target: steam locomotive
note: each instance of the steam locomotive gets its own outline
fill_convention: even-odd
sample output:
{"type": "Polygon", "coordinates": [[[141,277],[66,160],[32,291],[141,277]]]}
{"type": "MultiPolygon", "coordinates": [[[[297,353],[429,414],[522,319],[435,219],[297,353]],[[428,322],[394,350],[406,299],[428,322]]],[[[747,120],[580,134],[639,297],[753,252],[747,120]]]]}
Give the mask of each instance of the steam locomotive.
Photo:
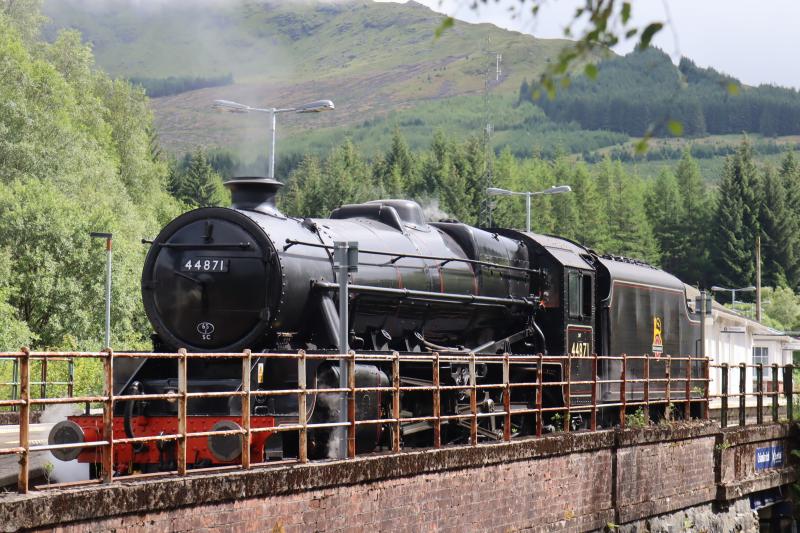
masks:
{"type": "MultiPolygon", "coordinates": [[[[346,320],[350,346],[359,353],[426,352],[469,352],[479,354],[572,354],[570,372],[574,382],[592,380],[592,354],[697,354],[700,319],[689,309],[685,284],[666,272],[634,260],[598,254],[567,239],[507,229],[480,229],[455,221],[427,222],[418,203],[406,200],[379,200],[336,208],[327,219],[292,218],[280,213],[274,200],[281,184],[271,179],[247,177],[226,181],[232,197],[232,208],[199,208],[177,217],[151,242],[141,280],[144,308],[154,331],[154,351],[233,352],[252,349],[251,390],[287,390],[299,385],[295,360],[259,358],[257,353],[298,352],[337,353],[339,320],[346,320]],[[335,241],[358,241],[358,270],[349,274],[349,316],[340,317],[336,305],[338,281],[332,250],[335,241]]],[[[177,391],[177,362],[173,359],[115,359],[114,394],[160,394],[177,391]]],[[[119,401],[115,407],[115,433],[129,437],[177,433],[175,401],[119,401]]],[[[240,359],[189,359],[188,392],[223,392],[241,389],[240,359]]],[[[219,396],[188,400],[188,432],[239,428],[242,400],[219,396]]],[[[619,383],[596,386],[548,387],[544,406],[570,405],[574,427],[585,426],[591,396],[609,404],[621,400],[619,383]]],[[[115,446],[116,472],[174,469],[174,453],[168,444],[115,446]]],[[[241,447],[241,435],[189,439],[187,457],[193,467],[237,463],[241,447]]],[[[297,395],[252,397],[250,417],[252,427],[269,427],[298,421],[297,395]]],[[[297,455],[297,438],[286,432],[255,433],[250,444],[253,461],[297,455]]],[[[49,436],[52,443],[101,440],[100,416],[86,414],[59,423],[49,436]]],[[[536,363],[513,365],[510,381],[521,382],[562,381],[564,361],[554,359],[538,368],[536,363]]],[[[337,361],[309,360],[306,379],[320,388],[336,387],[339,379],[337,361]]],[[[389,385],[392,364],[356,364],[355,378],[357,387],[389,385]]],[[[404,418],[422,417],[432,413],[431,393],[404,392],[400,405],[404,418]]],[[[366,393],[357,401],[358,419],[387,418],[387,394],[366,393]]],[[[358,452],[369,452],[387,444],[390,430],[360,425],[356,437],[358,452]]],[[[399,379],[404,386],[432,384],[431,363],[403,363],[399,379]]],[[[409,422],[400,426],[404,446],[430,445],[432,425],[425,422],[409,422]]],[[[307,415],[316,422],[337,421],[339,408],[321,395],[309,404],[307,415]]],[[[441,363],[442,384],[469,387],[470,376],[463,363],[441,363]]],[[[441,413],[462,413],[470,393],[453,389],[442,392],[441,413]]],[[[309,455],[324,456],[333,439],[333,430],[318,430],[309,434],[309,455]]],[[[503,438],[503,417],[482,416],[479,438],[486,441],[503,438]]],[[[462,421],[444,422],[441,435],[442,443],[460,443],[469,434],[462,421]]],[[[59,459],[98,463],[96,448],[57,451],[59,459]]],[[[532,406],[534,391],[519,387],[510,396],[511,412],[532,406]]],[[[491,389],[475,402],[487,414],[503,402],[501,389],[491,389]]],[[[601,359],[596,374],[601,378],[618,379],[622,361],[601,359]]],[[[531,416],[512,416],[512,436],[531,434],[531,416]]],[[[474,374],[479,382],[502,382],[498,366],[483,366],[474,374]]],[[[635,378],[644,374],[643,362],[628,361],[627,372],[635,378]]],[[[643,398],[642,384],[624,390],[629,401],[643,398]]],[[[650,377],[665,373],[665,366],[650,365],[650,377]]],[[[672,375],[680,379],[687,371],[682,364],[672,375]]],[[[692,377],[700,377],[700,368],[691,366],[692,377]]]]}

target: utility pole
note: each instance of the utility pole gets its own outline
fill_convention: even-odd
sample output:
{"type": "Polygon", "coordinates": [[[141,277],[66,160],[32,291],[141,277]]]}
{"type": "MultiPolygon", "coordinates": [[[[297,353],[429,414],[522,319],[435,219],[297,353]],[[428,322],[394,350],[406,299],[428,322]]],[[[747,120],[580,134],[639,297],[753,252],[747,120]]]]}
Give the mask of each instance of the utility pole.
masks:
{"type": "Polygon", "coordinates": [[[706,315],[711,313],[711,307],[707,292],[703,289],[700,296],[700,304],[699,308],[701,316],[700,349],[699,357],[705,357],[706,351],[706,315]]]}
{"type": "Polygon", "coordinates": [[[112,233],[96,232],[91,232],[89,237],[105,239],[106,243],[106,267],[105,300],[105,325],[104,348],[111,348],[111,311],[112,255],[112,233]]]}
{"type": "Polygon", "coordinates": [[[755,318],[757,322],[761,322],[761,247],[760,234],[757,234],[755,243],[756,245],[755,255],[756,259],[756,305],[755,318]]]}

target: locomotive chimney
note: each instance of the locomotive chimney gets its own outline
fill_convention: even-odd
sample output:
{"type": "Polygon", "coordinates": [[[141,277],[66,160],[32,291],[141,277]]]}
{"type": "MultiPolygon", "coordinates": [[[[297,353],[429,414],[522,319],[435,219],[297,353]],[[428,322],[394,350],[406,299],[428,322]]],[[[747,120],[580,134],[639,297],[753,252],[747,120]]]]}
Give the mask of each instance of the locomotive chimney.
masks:
{"type": "Polygon", "coordinates": [[[231,207],[235,209],[247,210],[263,212],[269,214],[279,214],[275,201],[276,194],[283,184],[273,179],[260,177],[236,177],[223,183],[230,190],[231,194],[232,203],[231,207]]]}

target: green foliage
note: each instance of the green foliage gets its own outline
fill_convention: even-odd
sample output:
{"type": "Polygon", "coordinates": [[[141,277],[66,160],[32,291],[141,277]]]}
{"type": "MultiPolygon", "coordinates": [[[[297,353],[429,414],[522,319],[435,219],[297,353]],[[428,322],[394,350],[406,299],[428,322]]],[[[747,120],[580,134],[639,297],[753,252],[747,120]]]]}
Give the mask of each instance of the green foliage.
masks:
{"type": "Polygon", "coordinates": [[[787,287],[775,287],[777,288],[765,287],[762,293],[762,309],[765,323],[780,330],[793,331],[800,329],[800,297],[791,289],[787,287]]]}
{"type": "Polygon", "coordinates": [[[204,88],[229,85],[233,84],[233,75],[229,73],[221,76],[195,77],[191,76],[170,76],[166,78],[131,77],[129,81],[135,85],[141,86],[145,91],[149,97],[154,98],[173,95],[204,88]]]}
{"type": "Polygon", "coordinates": [[[638,407],[635,412],[626,414],[625,419],[626,423],[626,427],[636,429],[640,429],[648,426],[650,422],[648,417],[643,408],[644,407],[638,407]]]}
{"type": "Polygon", "coordinates": [[[602,61],[597,72],[587,72],[588,78],[578,78],[556,99],[537,102],[551,119],[559,123],[577,122],[585,129],[606,129],[627,133],[633,136],[672,136],[756,132],[766,136],[787,135],[800,133],[800,94],[797,90],[766,86],[745,89],[739,96],[729,96],[726,88],[729,84],[738,82],[711,69],[700,69],[690,60],[683,57],[679,67],[675,67],[667,54],[654,49],[602,61]]]}
{"type": "Polygon", "coordinates": [[[606,159],[599,167],[598,183],[600,196],[604,199],[606,212],[608,213],[608,237],[607,250],[612,253],[658,263],[659,249],[652,233],[652,226],[646,215],[643,183],[625,172],[620,164],[606,159]]]}
{"type": "Polygon", "coordinates": [[[759,219],[761,231],[761,249],[765,258],[762,262],[762,282],[769,286],[777,287],[787,285],[788,281],[787,272],[791,272],[796,262],[794,244],[797,238],[793,222],[793,217],[786,203],[786,191],[782,178],[768,167],[763,176],[763,189],[764,197],[759,219]]]}
{"type": "Polygon", "coordinates": [[[800,233],[800,167],[793,152],[788,152],[781,162],[779,173],[785,193],[785,218],[783,222],[785,234],[790,235],[790,240],[782,247],[786,256],[781,259],[774,259],[783,267],[787,286],[796,289],[800,284],[800,238],[797,237],[800,233]]]}
{"type": "Polygon", "coordinates": [[[30,10],[15,11],[11,19],[0,13],[0,264],[0,349],[18,349],[21,343],[31,343],[33,348],[99,349],[102,336],[102,318],[104,249],[88,236],[89,231],[113,231],[115,238],[112,322],[115,345],[144,348],[149,331],[141,307],[138,283],[144,252],[138,240],[152,235],[177,212],[177,205],[164,190],[167,165],[151,154],[151,116],[144,94],[126,82],[112,80],[95,68],[91,51],[74,31],[61,32],[50,44],[32,41],[27,24],[39,16],[33,3],[19,2],[13,6],[29,6],[30,10]]]}
{"type": "Polygon", "coordinates": [[[200,149],[191,154],[187,154],[180,164],[173,164],[168,181],[168,189],[172,196],[192,208],[218,206],[228,204],[228,195],[223,186],[222,179],[212,166],[206,154],[200,149]]]}
{"type": "MultiPolygon", "coordinates": [[[[31,343],[32,334],[25,321],[20,319],[17,309],[9,302],[16,288],[11,285],[10,275],[12,255],[10,249],[0,249],[0,349],[16,350],[31,343]]],[[[6,382],[10,380],[2,380],[6,382]]]]}
{"type": "Polygon", "coordinates": [[[14,25],[23,41],[28,44],[35,42],[45,18],[41,15],[40,8],[42,0],[0,0],[0,15],[4,16],[9,23],[14,25]]]}
{"type": "Polygon", "coordinates": [[[746,138],[736,154],[726,161],[725,170],[720,183],[711,244],[711,251],[717,278],[722,286],[739,287],[752,284],[755,267],[754,258],[755,236],[759,230],[759,217],[762,195],[761,183],[752,158],[752,152],[746,138]]]}
{"type": "Polygon", "coordinates": [[[705,275],[708,269],[705,231],[707,227],[709,212],[707,197],[697,165],[687,150],[673,172],[665,168],[657,178],[648,185],[645,204],[649,220],[652,225],[654,236],[662,253],[660,266],[688,283],[698,283],[705,279],[705,275]]]}

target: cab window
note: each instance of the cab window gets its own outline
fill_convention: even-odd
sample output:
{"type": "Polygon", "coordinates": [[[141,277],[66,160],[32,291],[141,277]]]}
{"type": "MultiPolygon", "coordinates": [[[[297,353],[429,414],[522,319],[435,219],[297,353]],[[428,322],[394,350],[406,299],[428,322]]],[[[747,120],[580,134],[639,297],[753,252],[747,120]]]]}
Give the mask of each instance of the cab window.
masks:
{"type": "Polygon", "coordinates": [[[569,272],[568,277],[568,313],[570,318],[587,318],[591,317],[592,311],[592,282],[591,275],[578,272],[569,272]]]}
{"type": "Polygon", "coordinates": [[[582,309],[582,291],[583,293],[582,277],[580,273],[576,272],[570,272],[568,278],[568,310],[570,318],[580,318],[582,309]]]}

